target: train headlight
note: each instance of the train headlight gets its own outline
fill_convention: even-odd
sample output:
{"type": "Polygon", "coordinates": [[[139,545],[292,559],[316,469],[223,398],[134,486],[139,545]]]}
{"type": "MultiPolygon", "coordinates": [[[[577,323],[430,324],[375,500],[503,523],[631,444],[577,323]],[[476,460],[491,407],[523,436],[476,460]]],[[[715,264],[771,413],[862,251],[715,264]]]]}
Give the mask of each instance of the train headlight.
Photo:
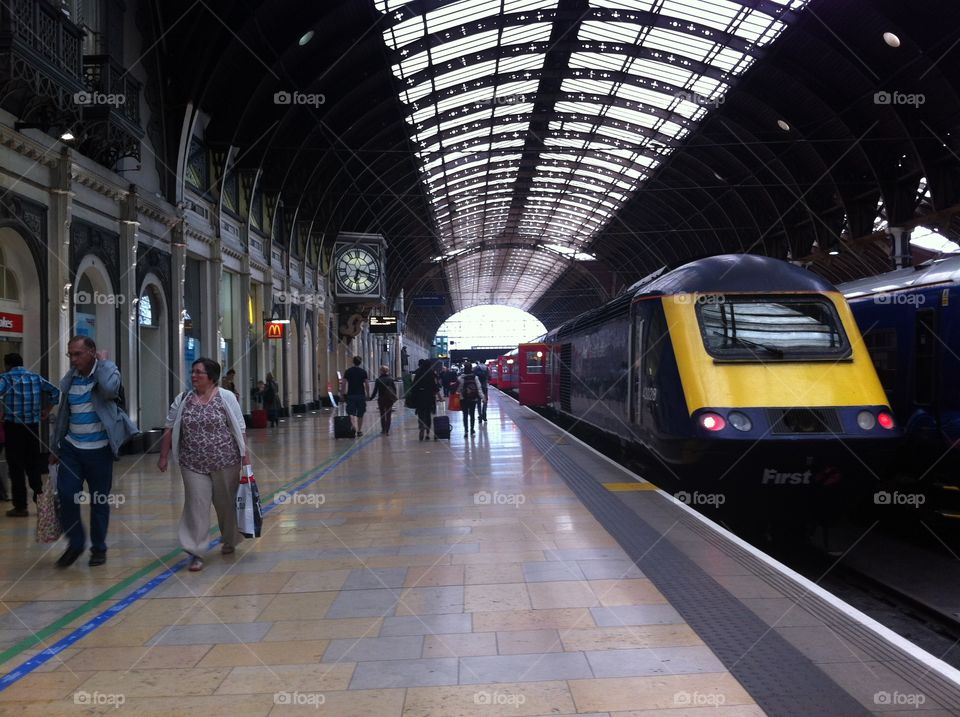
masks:
{"type": "Polygon", "coordinates": [[[712,413],[705,413],[700,416],[699,421],[702,426],[709,431],[714,432],[722,430],[726,427],[726,422],[720,414],[712,413]]]}
{"type": "Polygon", "coordinates": [[[895,424],[894,420],[891,414],[885,411],[882,411],[878,414],[877,419],[878,423],[885,429],[889,430],[894,428],[895,424]]]}
{"type": "Polygon", "coordinates": [[[876,419],[872,413],[868,411],[860,411],[857,416],[857,423],[860,428],[868,431],[873,429],[876,424],[876,419]]]}
{"type": "Polygon", "coordinates": [[[727,419],[731,426],[740,431],[746,432],[752,430],[752,423],[747,415],[737,411],[729,412],[727,419]]]}

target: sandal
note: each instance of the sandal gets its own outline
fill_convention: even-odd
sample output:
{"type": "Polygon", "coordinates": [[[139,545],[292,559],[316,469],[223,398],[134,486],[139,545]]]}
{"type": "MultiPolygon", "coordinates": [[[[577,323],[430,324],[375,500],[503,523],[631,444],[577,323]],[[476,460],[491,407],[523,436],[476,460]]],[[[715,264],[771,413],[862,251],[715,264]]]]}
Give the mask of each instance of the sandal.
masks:
{"type": "Polygon", "coordinates": [[[197,556],[193,556],[191,560],[188,568],[190,572],[197,572],[203,570],[203,560],[197,556]]]}

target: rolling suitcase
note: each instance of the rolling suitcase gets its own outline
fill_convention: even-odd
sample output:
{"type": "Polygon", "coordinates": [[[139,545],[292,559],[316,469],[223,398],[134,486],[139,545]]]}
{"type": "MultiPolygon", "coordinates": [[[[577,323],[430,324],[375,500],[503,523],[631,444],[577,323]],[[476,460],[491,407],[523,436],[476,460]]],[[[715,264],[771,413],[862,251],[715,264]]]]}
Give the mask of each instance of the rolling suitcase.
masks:
{"type": "Polygon", "coordinates": [[[355,438],[355,433],[351,421],[351,417],[347,415],[339,415],[340,411],[345,409],[345,404],[339,404],[338,413],[334,418],[334,433],[335,439],[342,438],[355,438]]]}
{"type": "Polygon", "coordinates": [[[449,440],[451,436],[451,429],[449,416],[445,414],[446,408],[446,403],[442,400],[440,403],[442,414],[434,416],[433,423],[434,439],[445,439],[449,440]]]}
{"type": "Polygon", "coordinates": [[[268,421],[268,415],[266,410],[262,409],[254,409],[251,414],[251,428],[258,429],[266,428],[268,421]]]}

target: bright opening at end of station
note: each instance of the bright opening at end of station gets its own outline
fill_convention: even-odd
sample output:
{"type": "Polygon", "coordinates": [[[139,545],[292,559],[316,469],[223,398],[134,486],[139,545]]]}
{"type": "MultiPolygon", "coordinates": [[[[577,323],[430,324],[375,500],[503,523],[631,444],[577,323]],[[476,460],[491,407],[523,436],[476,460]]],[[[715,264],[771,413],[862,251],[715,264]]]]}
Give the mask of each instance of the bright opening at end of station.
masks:
{"type": "Polygon", "coordinates": [[[496,305],[481,305],[462,310],[447,319],[437,331],[437,337],[446,336],[450,350],[465,350],[482,347],[516,347],[519,343],[533,339],[547,333],[544,324],[530,314],[518,308],[496,305]]]}

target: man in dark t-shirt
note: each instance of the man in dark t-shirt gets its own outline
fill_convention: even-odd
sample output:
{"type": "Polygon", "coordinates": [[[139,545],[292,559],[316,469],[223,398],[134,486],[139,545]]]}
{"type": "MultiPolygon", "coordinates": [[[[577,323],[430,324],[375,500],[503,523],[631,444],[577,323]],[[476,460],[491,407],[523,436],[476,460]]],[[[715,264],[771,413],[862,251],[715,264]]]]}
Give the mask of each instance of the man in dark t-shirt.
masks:
{"type": "Polygon", "coordinates": [[[368,373],[361,367],[362,359],[356,355],[353,359],[353,366],[344,372],[341,391],[346,397],[347,414],[352,417],[352,423],[358,437],[362,435],[362,425],[369,388],[368,373]]]}

